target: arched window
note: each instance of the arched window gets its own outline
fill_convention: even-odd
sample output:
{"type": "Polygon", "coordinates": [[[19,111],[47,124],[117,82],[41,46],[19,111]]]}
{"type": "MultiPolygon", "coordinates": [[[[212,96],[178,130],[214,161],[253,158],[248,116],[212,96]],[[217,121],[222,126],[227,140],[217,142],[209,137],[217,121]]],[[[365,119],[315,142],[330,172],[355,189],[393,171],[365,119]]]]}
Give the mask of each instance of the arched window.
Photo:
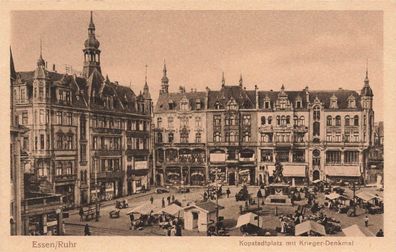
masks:
{"type": "Polygon", "coordinates": [[[313,119],[316,120],[320,120],[320,108],[319,106],[315,106],[313,110],[313,119]]]}
{"type": "Polygon", "coordinates": [[[332,124],[332,116],[328,115],[330,116],[327,116],[327,126],[331,126],[332,124]]]}
{"type": "Polygon", "coordinates": [[[305,124],[305,117],[303,116],[301,116],[299,121],[299,125],[300,125],[304,126],[305,124]]]}
{"type": "Polygon", "coordinates": [[[356,115],[354,117],[354,126],[359,126],[359,117],[360,116],[356,115]]]}
{"type": "Polygon", "coordinates": [[[162,126],[162,118],[160,117],[158,118],[157,119],[157,128],[161,128],[162,126]]]}
{"type": "Polygon", "coordinates": [[[290,116],[287,116],[286,119],[286,123],[287,125],[290,124],[290,116]]]}
{"type": "Polygon", "coordinates": [[[272,116],[269,116],[267,122],[269,125],[272,123],[272,116]]]}
{"type": "Polygon", "coordinates": [[[157,135],[157,141],[158,143],[162,143],[162,133],[158,132],[157,135]]]}
{"type": "Polygon", "coordinates": [[[341,126],[341,115],[340,117],[339,115],[335,117],[336,121],[335,119],[335,125],[337,126],[341,126]]]}
{"type": "Polygon", "coordinates": [[[281,116],[281,125],[285,125],[286,123],[286,118],[283,114],[283,116],[281,116]]]}
{"type": "Polygon", "coordinates": [[[265,116],[262,116],[261,119],[261,125],[265,125],[266,124],[266,120],[265,116]]]}
{"type": "Polygon", "coordinates": [[[293,121],[294,119],[294,125],[297,126],[298,124],[298,116],[294,116],[293,121]]]}
{"type": "Polygon", "coordinates": [[[174,139],[174,134],[173,133],[169,133],[168,136],[168,141],[169,143],[173,143],[174,139]]]}
{"type": "Polygon", "coordinates": [[[277,121],[277,125],[280,125],[281,124],[280,117],[281,116],[278,116],[276,117],[277,121]]]}
{"type": "Polygon", "coordinates": [[[345,126],[350,126],[350,117],[349,116],[345,116],[345,126]]]}
{"type": "Polygon", "coordinates": [[[320,123],[318,122],[314,122],[313,125],[313,136],[320,136],[320,123]]]}

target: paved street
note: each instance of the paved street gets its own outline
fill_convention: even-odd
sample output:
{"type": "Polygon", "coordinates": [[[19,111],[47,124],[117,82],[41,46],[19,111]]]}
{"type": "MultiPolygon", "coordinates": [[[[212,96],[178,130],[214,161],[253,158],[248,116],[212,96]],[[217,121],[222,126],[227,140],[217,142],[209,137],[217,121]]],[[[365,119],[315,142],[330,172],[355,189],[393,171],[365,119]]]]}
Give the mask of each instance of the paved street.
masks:
{"type": "MultiPolygon", "coordinates": [[[[80,222],[78,214],[78,210],[73,211],[69,218],[65,220],[66,226],[66,235],[83,235],[84,227],[86,223],[90,224],[92,235],[121,235],[142,236],[149,235],[162,236],[166,235],[164,230],[156,226],[146,227],[142,230],[129,230],[129,217],[125,214],[135,207],[149,202],[150,197],[153,196],[155,205],[161,208],[161,200],[163,196],[165,199],[170,195],[174,195],[176,199],[185,205],[189,202],[202,199],[204,188],[192,188],[190,193],[183,194],[177,193],[172,189],[170,193],[162,194],[149,193],[145,195],[134,195],[128,197],[129,208],[121,209],[120,218],[112,219],[109,216],[109,212],[115,208],[115,204],[108,205],[101,208],[101,216],[98,222],[94,220],[80,222]]],[[[329,217],[333,217],[341,222],[342,229],[356,223],[367,235],[374,236],[377,231],[383,227],[383,214],[369,215],[369,226],[365,228],[364,223],[365,212],[361,209],[357,207],[357,217],[349,217],[345,214],[338,214],[337,212],[327,209],[323,212],[329,217]]],[[[223,195],[219,200],[219,205],[226,207],[218,213],[220,216],[224,216],[225,221],[225,225],[228,231],[228,235],[234,236],[238,236],[242,235],[239,228],[234,228],[238,219],[240,206],[245,206],[243,201],[236,202],[234,195],[241,188],[233,187],[229,187],[231,191],[230,199],[223,195]]],[[[279,220],[275,213],[275,206],[263,206],[263,213],[262,218],[263,228],[274,229],[280,226],[279,220]]],[[[292,214],[298,206],[283,206],[278,208],[278,215],[292,214]]],[[[183,236],[189,235],[196,236],[207,234],[196,231],[189,231],[183,230],[183,236]]],[[[378,194],[382,197],[382,192],[379,192],[372,188],[363,188],[358,191],[370,191],[378,194]]],[[[324,194],[317,194],[317,199],[320,204],[324,202],[324,194]]],[[[249,192],[256,196],[257,187],[249,187],[249,192]]],[[[346,187],[346,195],[352,195],[352,191],[346,187]]],[[[343,233],[338,233],[334,236],[343,236],[343,233]]],[[[227,189],[226,185],[222,191],[227,189]]]]}

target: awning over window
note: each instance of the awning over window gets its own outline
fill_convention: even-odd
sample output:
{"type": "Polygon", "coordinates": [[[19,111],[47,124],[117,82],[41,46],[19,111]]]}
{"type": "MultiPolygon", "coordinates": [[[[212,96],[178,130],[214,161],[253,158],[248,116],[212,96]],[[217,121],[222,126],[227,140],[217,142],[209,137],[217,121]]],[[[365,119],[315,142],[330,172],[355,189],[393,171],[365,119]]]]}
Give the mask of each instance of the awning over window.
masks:
{"type": "MultiPolygon", "coordinates": [[[[288,177],[306,177],[305,166],[290,166],[284,165],[283,168],[283,176],[288,177]]],[[[271,165],[268,165],[268,170],[269,176],[272,176],[275,169],[275,166],[271,165]]]]}
{"type": "Polygon", "coordinates": [[[356,177],[361,175],[359,166],[326,166],[325,168],[325,172],[327,176],[350,177],[356,177]]]}

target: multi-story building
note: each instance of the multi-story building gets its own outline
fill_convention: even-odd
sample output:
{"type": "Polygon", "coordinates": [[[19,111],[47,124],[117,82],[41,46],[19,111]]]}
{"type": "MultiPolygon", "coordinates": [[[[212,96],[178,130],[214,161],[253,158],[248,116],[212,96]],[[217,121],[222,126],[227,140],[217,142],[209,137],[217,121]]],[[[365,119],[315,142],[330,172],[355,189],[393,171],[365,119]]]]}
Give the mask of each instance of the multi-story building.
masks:
{"type": "MultiPolygon", "coordinates": [[[[367,72],[361,92],[342,89],[322,91],[305,88],[299,91],[287,91],[283,85],[279,91],[261,91],[256,86],[254,90],[245,90],[241,76],[239,85],[225,85],[224,74],[220,89],[203,92],[192,92],[168,93],[168,85],[162,89],[154,115],[162,123],[163,117],[168,117],[166,113],[180,114],[184,103],[195,104],[196,93],[206,101],[203,108],[199,110],[200,117],[206,117],[206,138],[201,146],[206,149],[206,182],[219,180],[231,185],[241,183],[258,184],[271,182],[276,159],[283,164],[285,177],[293,184],[301,184],[320,179],[337,180],[363,181],[368,160],[368,151],[374,142],[374,128],[373,93],[369,84],[367,72]]],[[[162,154],[162,145],[160,153],[156,147],[157,168],[171,166],[174,159],[168,153],[162,154]]],[[[161,124],[162,132],[173,131],[168,125],[161,124]]],[[[176,132],[182,133],[181,128],[175,128],[176,132]]],[[[193,110],[187,113],[198,113],[193,110]]],[[[189,128],[190,132],[197,129],[189,128]]],[[[157,136],[163,136],[163,132],[157,136]]]]}
{"type": "Polygon", "coordinates": [[[366,174],[366,182],[371,184],[375,183],[378,185],[383,185],[384,181],[383,179],[384,175],[383,171],[384,167],[384,124],[381,120],[380,122],[376,123],[374,127],[374,145],[370,148],[369,153],[367,169],[366,174]]]}
{"type": "Polygon", "coordinates": [[[88,30],[88,37],[84,44],[83,54],[84,62],[82,74],[58,73],[54,65],[51,72],[48,68],[40,52],[35,71],[17,72],[12,84],[13,100],[15,111],[15,118],[20,124],[29,129],[27,133],[23,134],[22,149],[28,153],[28,158],[24,165],[25,170],[29,171],[37,177],[40,184],[49,190],[64,195],[64,201],[68,207],[90,203],[97,200],[106,200],[137,192],[142,189],[148,187],[151,113],[152,104],[148,86],[146,81],[143,93],[135,94],[130,88],[120,85],[117,81],[111,82],[107,76],[103,77],[101,68],[99,42],[95,36],[95,26],[91,15],[88,30]]]}
{"type": "Polygon", "coordinates": [[[180,184],[201,185],[205,183],[207,177],[206,146],[206,107],[207,101],[205,92],[198,92],[194,90],[187,92],[182,86],[178,93],[168,93],[169,83],[166,66],[164,63],[162,82],[159,97],[155,109],[154,117],[153,121],[154,125],[155,149],[155,182],[157,185],[168,184],[180,184]]]}

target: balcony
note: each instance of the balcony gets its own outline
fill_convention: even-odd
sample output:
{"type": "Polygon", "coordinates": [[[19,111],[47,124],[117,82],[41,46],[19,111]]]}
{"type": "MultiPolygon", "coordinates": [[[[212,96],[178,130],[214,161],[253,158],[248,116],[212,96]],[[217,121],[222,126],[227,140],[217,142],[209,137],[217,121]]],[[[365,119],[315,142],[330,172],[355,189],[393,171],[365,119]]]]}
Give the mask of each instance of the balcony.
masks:
{"type": "Polygon", "coordinates": [[[112,150],[105,149],[101,150],[94,150],[94,156],[120,156],[122,155],[122,151],[120,150],[112,150]]]}
{"type": "Polygon", "coordinates": [[[93,132],[96,133],[114,134],[121,134],[122,132],[122,130],[121,129],[107,128],[92,128],[93,132]]]}
{"type": "Polygon", "coordinates": [[[56,183],[65,182],[75,182],[77,179],[77,175],[75,174],[67,174],[63,175],[59,175],[55,176],[55,181],[56,183]]]}
{"type": "Polygon", "coordinates": [[[308,131],[308,127],[303,125],[298,125],[300,126],[295,125],[293,131],[296,133],[307,133],[308,131]]]}
{"type": "Polygon", "coordinates": [[[261,125],[259,128],[259,132],[262,133],[268,133],[273,132],[273,126],[271,125],[261,125]]]}
{"type": "Polygon", "coordinates": [[[22,202],[22,204],[24,208],[24,214],[27,214],[44,213],[57,210],[63,207],[64,205],[62,199],[63,196],[58,194],[49,194],[35,193],[31,193],[31,195],[22,202]]]}
{"type": "MultiPolygon", "coordinates": [[[[97,172],[96,174],[96,178],[99,179],[107,179],[122,178],[124,176],[124,172],[121,170],[116,170],[114,171],[109,171],[97,172]]],[[[94,179],[95,177],[95,173],[91,173],[90,175],[91,179],[94,179]]]]}

